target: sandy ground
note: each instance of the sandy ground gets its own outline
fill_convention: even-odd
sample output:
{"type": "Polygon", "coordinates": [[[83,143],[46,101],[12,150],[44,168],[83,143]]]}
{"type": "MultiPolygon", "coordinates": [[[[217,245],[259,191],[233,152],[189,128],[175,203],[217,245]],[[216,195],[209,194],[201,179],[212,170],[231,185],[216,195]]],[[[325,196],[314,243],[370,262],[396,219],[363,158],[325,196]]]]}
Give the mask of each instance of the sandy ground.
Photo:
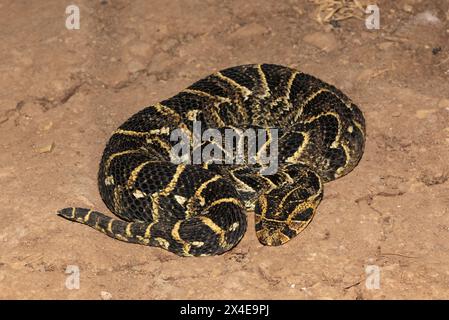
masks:
{"type": "Polygon", "coordinates": [[[449,298],[449,3],[444,0],[418,0],[378,1],[381,17],[380,30],[367,30],[364,21],[353,19],[322,25],[316,21],[316,6],[309,1],[188,0],[117,1],[111,0],[44,1],[0,0],[0,298],[117,299],[235,299],[348,299],[449,298]],[[362,108],[367,122],[366,152],[359,166],[348,176],[326,185],[324,199],[312,224],[298,237],[283,247],[263,247],[255,237],[253,214],[249,213],[249,229],[241,243],[233,250],[221,256],[202,258],[181,258],[160,249],[128,244],[111,239],[89,228],[63,220],[55,215],[57,209],[73,205],[95,208],[107,212],[97,191],[96,176],[102,150],[111,132],[137,110],[171,96],[196,80],[217,70],[234,65],[261,62],[284,64],[314,75],[341,88],[362,108]],[[81,8],[81,26],[80,30],[67,30],[65,8],[73,2],[81,8]],[[69,290],[65,285],[68,265],[79,266],[80,288],[69,290]],[[380,270],[379,288],[367,286],[373,278],[372,268],[380,270]]]}

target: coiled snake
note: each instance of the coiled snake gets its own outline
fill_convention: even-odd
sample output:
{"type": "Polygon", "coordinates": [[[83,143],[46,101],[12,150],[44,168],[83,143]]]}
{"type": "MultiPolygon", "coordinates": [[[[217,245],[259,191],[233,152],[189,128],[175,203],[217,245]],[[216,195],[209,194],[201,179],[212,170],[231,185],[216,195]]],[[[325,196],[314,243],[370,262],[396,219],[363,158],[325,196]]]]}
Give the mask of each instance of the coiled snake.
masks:
{"type": "MultiPolygon", "coordinates": [[[[68,208],[57,211],[60,216],[92,227],[116,239],[128,242],[160,247],[181,256],[197,256],[221,254],[233,248],[242,238],[247,228],[246,208],[254,208],[256,232],[259,241],[265,245],[281,245],[296,236],[310,223],[323,196],[323,183],[344,176],[357,165],[363,153],[365,137],[365,121],[362,113],[356,105],[338,89],[314,77],[284,66],[262,64],[237,66],[220,71],[196,82],[173,97],[145,108],[131,117],[114,132],[105,148],[99,168],[98,183],[101,196],[107,207],[121,219],[114,219],[96,211],[80,208],[68,208]],[[278,171],[270,175],[261,175],[259,162],[249,164],[247,157],[244,164],[221,164],[208,161],[200,164],[173,163],[170,152],[175,144],[170,138],[170,131],[179,129],[192,139],[195,121],[202,123],[202,130],[215,127],[222,132],[224,128],[256,128],[261,129],[278,128],[278,171]]],[[[273,143],[269,136],[265,143],[257,152],[273,143]]],[[[202,147],[216,141],[202,142],[202,147]]]]}

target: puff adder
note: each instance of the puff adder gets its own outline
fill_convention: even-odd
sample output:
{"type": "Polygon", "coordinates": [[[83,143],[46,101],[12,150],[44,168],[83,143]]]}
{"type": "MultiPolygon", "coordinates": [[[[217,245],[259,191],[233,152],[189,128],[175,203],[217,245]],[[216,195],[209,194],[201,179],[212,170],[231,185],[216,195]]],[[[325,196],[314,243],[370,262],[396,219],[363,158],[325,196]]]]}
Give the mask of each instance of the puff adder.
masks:
{"type": "Polygon", "coordinates": [[[246,208],[254,208],[256,233],[261,244],[274,246],[283,244],[296,236],[310,223],[323,196],[323,184],[349,173],[358,163],[363,153],[365,140],[365,122],[362,112],[349,98],[336,88],[312,76],[284,66],[268,64],[253,64],[228,68],[206,77],[170,98],[145,108],[131,117],[114,132],[106,146],[100,164],[98,178],[99,191],[106,206],[119,218],[112,218],[96,211],[80,208],[68,208],[58,211],[59,216],[90,226],[118,240],[162,248],[181,256],[197,256],[223,254],[239,243],[247,228],[246,208]],[[179,128],[192,138],[193,121],[201,121],[203,131],[208,128],[278,128],[278,171],[271,175],[261,175],[257,164],[223,165],[214,163],[196,164],[175,164],[170,161],[170,150],[176,142],[170,141],[170,131],[179,128]]]}

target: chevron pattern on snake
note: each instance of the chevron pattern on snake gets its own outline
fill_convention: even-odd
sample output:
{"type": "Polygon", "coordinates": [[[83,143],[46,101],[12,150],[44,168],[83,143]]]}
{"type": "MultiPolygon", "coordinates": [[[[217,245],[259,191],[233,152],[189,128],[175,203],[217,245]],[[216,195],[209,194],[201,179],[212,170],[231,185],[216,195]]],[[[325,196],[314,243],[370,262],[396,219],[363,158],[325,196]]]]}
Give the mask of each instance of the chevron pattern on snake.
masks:
{"type": "Polygon", "coordinates": [[[283,244],[298,235],[310,223],[323,196],[323,184],[349,173],[358,163],[362,156],[365,142],[365,122],[362,112],[347,96],[333,86],[305,73],[284,66],[268,64],[253,64],[233,67],[217,72],[202,79],[170,98],[145,108],[131,117],[114,132],[105,148],[99,168],[98,183],[101,196],[107,207],[118,217],[113,218],[91,209],[67,208],[58,211],[59,216],[90,226],[118,240],[162,248],[181,256],[202,256],[222,254],[237,245],[245,233],[247,226],[246,209],[254,208],[256,233],[261,244],[275,246],[283,244]],[[256,164],[222,165],[216,163],[192,164],[175,164],[170,161],[170,151],[174,144],[170,139],[170,131],[179,128],[192,138],[193,121],[201,121],[203,128],[278,128],[278,172],[272,175],[260,175],[256,164]]]}

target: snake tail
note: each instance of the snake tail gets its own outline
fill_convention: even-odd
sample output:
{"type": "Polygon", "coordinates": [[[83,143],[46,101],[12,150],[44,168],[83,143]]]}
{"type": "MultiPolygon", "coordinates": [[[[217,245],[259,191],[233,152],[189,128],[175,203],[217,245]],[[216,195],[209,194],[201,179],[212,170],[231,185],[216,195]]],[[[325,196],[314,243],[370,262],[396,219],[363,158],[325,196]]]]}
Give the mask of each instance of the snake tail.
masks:
{"type": "Polygon", "coordinates": [[[89,226],[103,233],[112,238],[126,242],[162,248],[175,253],[180,256],[200,256],[219,255],[231,249],[240,242],[247,228],[246,216],[241,212],[240,207],[225,203],[215,209],[211,208],[207,215],[196,216],[189,219],[177,220],[170,223],[164,222],[129,222],[113,218],[91,209],[72,207],[62,209],[58,211],[58,215],[68,220],[89,226]],[[221,213],[224,208],[232,218],[226,219],[221,213]],[[223,220],[228,220],[230,225],[226,225],[227,221],[223,220]]]}

